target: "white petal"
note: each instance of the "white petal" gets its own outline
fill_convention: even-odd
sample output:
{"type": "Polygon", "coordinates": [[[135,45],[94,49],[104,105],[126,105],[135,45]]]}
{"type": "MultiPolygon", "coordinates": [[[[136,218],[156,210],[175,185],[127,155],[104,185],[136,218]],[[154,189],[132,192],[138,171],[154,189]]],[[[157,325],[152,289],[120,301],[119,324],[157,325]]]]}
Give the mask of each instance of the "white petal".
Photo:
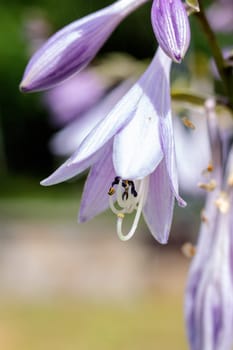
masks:
{"type": "Polygon", "coordinates": [[[140,91],[140,87],[136,84],[130,90],[117,104],[113,109],[88,135],[82,143],[79,148],[71,158],[69,163],[73,164],[82,161],[90,156],[98,150],[105,144],[131,120],[134,114],[137,102],[141,95],[140,91]]]}
{"type": "Polygon", "coordinates": [[[186,206],[186,202],[181,198],[179,194],[178,181],[178,175],[176,163],[176,159],[174,142],[173,133],[173,129],[171,113],[169,112],[164,119],[160,119],[160,134],[162,147],[165,158],[167,169],[170,179],[170,184],[172,188],[174,194],[178,202],[178,203],[181,207],[185,207],[186,206]]]}
{"type": "Polygon", "coordinates": [[[80,145],[87,135],[100,123],[102,119],[104,119],[114,106],[120,99],[129,89],[132,85],[132,81],[131,79],[122,83],[114,89],[102,100],[98,104],[88,112],[84,114],[78,119],[56,134],[51,143],[51,148],[54,153],[60,155],[69,155],[73,153],[80,145]]]}
{"type": "Polygon", "coordinates": [[[135,110],[133,118],[127,126],[119,133],[115,136],[114,145],[114,156],[113,160],[116,173],[124,178],[142,178],[151,173],[162,159],[163,155],[160,143],[159,130],[159,119],[164,117],[170,112],[170,90],[169,77],[171,61],[163,52],[159,47],[152,62],[144,74],[137,83],[140,94],[135,110]]]}
{"type": "MultiPolygon", "coordinates": [[[[127,125],[134,116],[138,108],[141,111],[140,102],[142,98],[142,90],[150,100],[158,114],[163,113],[165,108],[166,109],[170,107],[170,105],[163,105],[168,102],[163,99],[161,104],[160,99],[160,80],[169,91],[169,76],[171,61],[163,52],[160,48],[159,48],[152,62],[149,67],[134,86],[130,90],[116,105],[106,118],[104,118],[100,124],[91,132],[80,146],[80,147],[71,159],[71,163],[75,163],[81,161],[97,151],[100,148],[127,125]],[[154,98],[158,99],[156,103],[154,98]]],[[[144,107],[144,102],[141,103],[144,107]]]]}
{"type": "Polygon", "coordinates": [[[113,157],[114,165],[117,174],[123,178],[128,179],[143,178],[152,172],[160,162],[163,156],[162,150],[161,149],[158,128],[158,119],[152,104],[148,97],[142,93],[142,96],[140,100],[134,117],[126,127],[118,134],[114,137],[114,150],[113,157]]]}

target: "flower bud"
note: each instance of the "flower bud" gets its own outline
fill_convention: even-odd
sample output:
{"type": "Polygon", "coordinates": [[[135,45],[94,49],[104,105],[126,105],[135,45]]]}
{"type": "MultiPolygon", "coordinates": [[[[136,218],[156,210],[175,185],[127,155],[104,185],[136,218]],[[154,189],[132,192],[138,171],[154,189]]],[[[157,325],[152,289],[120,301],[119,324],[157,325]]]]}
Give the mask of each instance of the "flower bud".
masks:
{"type": "Polygon", "coordinates": [[[188,17],[187,13],[181,0],[154,0],[152,6],[151,17],[153,29],[158,42],[158,43],[167,55],[175,62],[180,63],[184,56],[188,48],[190,40],[190,29],[188,17]]]}
{"type": "Polygon", "coordinates": [[[27,66],[20,86],[21,91],[28,92],[43,90],[53,87],[85,68],[96,55],[111,34],[122,20],[130,13],[148,0],[120,0],[105,8],[89,15],[70,24],[65,27],[52,36],[32,57],[27,66]]]}

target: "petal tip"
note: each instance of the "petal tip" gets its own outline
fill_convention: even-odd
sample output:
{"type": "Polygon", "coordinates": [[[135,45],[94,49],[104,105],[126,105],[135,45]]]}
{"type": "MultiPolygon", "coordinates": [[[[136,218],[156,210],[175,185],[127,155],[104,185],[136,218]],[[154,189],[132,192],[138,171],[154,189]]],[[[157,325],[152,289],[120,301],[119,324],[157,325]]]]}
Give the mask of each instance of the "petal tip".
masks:
{"type": "Polygon", "coordinates": [[[179,206],[185,208],[187,206],[187,202],[185,202],[182,198],[178,198],[177,201],[179,206]]]}
{"type": "Polygon", "coordinates": [[[160,244],[165,245],[168,243],[168,237],[164,238],[166,237],[161,237],[163,238],[157,238],[157,240],[160,244]]]}
{"type": "Polygon", "coordinates": [[[43,179],[45,180],[40,181],[40,185],[44,186],[48,186],[47,179],[43,179]]]}
{"type": "Polygon", "coordinates": [[[41,181],[40,180],[40,185],[45,186],[50,186],[54,184],[56,184],[52,181],[51,180],[51,176],[50,176],[46,178],[41,181]]]}
{"type": "Polygon", "coordinates": [[[183,58],[181,54],[179,52],[178,54],[174,54],[173,58],[173,62],[174,60],[175,62],[180,64],[181,63],[183,58]]]}
{"type": "Polygon", "coordinates": [[[78,223],[84,223],[88,221],[88,218],[84,215],[81,214],[83,213],[79,213],[78,218],[78,223]]]}
{"type": "Polygon", "coordinates": [[[19,87],[20,92],[25,93],[30,92],[30,88],[28,88],[27,83],[26,85],[25,79],[23,79],[20,84],[19,87]]]}
{"type": "Polygon", "coordinates": [[[78,217],[77,219],[78,223],[82,224],[87,222],[91,220],[96,215],[91,215],[90,212],[89,214],[85,208],[82,208],[82,202],[81,205],[79,212],[78,217]]]}

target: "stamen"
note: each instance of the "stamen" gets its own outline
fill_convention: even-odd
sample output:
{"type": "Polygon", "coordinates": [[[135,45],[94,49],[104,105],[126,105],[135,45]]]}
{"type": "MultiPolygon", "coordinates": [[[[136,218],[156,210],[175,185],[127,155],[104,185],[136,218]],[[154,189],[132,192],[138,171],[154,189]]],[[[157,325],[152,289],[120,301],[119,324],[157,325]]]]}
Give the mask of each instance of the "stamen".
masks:
{"type": "Polygon", "coordinates": [[[183,123],[187,128],[195,130],[193,129],[195,129],[195,125],[186,117],[183,117],[182,120],[183,123]]]}
{"type": "Polygon", "coordinates": [[[214,169],[213,164],[210,162],[207,167],[207,168],[202,171],[202,174],[207,177],[211,175],[209,174],[212,173],[214,169]]]}
{"type": "Polygon", "coordinates": [[[127,200],[129,196],[128,191],[124,191],[122,195],[122,199],[125,200],[127,200]]]}
{"type": "Polygon", "coordinates": [[[207,215],[206,217],[206,213],[204,209],[201,211],[200,217],[202,222],[203,222],[208,224],[209,221],[207,215]]]}
{"type": "Polygon", "coordinates": [[[181,250],[185,257],[190,258],[194,257],[196,253],[196,248],[192,243],[188,242],[187,242],[182,245],[181,250]]]}
{"type": "Polygon", "coordinates": [[[108,190],[108,195],[112,196],[115,192],[115,191],[114,187],[110,187],[109,192],[108,190]]]}
{"type": "Polygon", "coordinates": [[[136,184],[130,180],[124,180],[118,177],[116,177],[112,184],[108,192],[109,196],[109,204],[111,209],[117,216],[117,233],[120,239],[123,241],[129,240],[134,234],[137,228],[142,211],[147,196],[148,188],[148,178],[143,179],[136,182],[136,184]],[[127,234],[124,234],[122,231],[123,220],[126,214],[132,213],[136,209],[136,214],[131,228],[127,234]],[[116,198],[115,198],[117,206],[121,209],[118,209],[114,203],[114,200],[112,196],[116,192],[116,198]],[[118,185],[116,190],[112,187],[118,185]],[[138,192],[135,187],[138,186],[138,192]]]}
{"type": "Polygon", "coordinates": [[[214,202],[216,206],[222,214],[226,214],[229,211],[230,207],[230,202],[228,196],[229,195],[225,192],[221,192],[219,196],[215,201],[216,202],[214,202]]]}
{"type": "Polygon", "coordinates": [[[227,181],[229,186],[231,186],[232,188],[233,184],[233,173],[230,173],[229,178],[228,176],[228,181],[227,181]]]}
{"type": "Polygon", "coordinates": [[[127,205],[127,201],[126,201],[121,197],[123,197],[122,194],[122,180],[120,180],[119,185],[117,189],[117,201],[120,207],[125,208],[127,205]]]}
{"type": "Polygon", "coordinates": [[[208,192],[214,191],[217,185],[216,181],[213,179],[211,180],[207,183],[198,183],[198,187],[207,191],[208,192]]]}
{"type": "Polygon", "coordinates": [[[212,163],[211,162],[208,164],[207,171],[209,172],[213,172],[214,168],[212,163]]]}

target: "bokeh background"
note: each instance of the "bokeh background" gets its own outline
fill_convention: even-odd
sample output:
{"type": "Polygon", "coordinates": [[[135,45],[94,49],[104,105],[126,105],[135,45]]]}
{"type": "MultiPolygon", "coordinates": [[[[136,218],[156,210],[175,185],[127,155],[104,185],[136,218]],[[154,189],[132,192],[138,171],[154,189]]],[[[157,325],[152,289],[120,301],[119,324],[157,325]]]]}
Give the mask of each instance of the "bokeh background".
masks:
{"type": "MultiPolygon", "coordinates": [[[[187,349],[183,318],[183,296],[186,277],[190,260],[181,253],[184,242],[195,242],[199,224],[199,214],[204,202],[203,195],[197,196],[191,188],[184,195],[189,204],[185,210],[176,208],[170,243],[166,246],[161,246],[154,241],[142,220],[137,233],[129,243],[119,242],[115,232],[115,218],[110,211],[84,225],[78,225],[76,219],[85,177],[49,188],[44,188],[39,185],[40,180],[49,175],[64,159],[53,154],[49,145],[51,138],[63,125],[54,122],[43,93],[23,95],[18,88],[24,69],[34,47],[59,28],[78,18],[110,4],[110,0],[33,0],[2,0],[0,6],[0,80],[1,84],[0,107],[0,348],[6,350],[74,350],[104,349],[113,350],[169,349],[180,350],[187,349]]],[[[150,25],[150,2],[126,19],[118,28],[103,48],[97,58],[96,65],[102,60],[110,62],[114,78],[109,89],[127,74],[121,71],[123,65],[111,60],[108,55],[113,52],[128,53],[140,72],[153,55],[157,45],[150,25]]],[[[208,46],[195,18],[191,18],[192,30],[192,40],[190,49],[182,65],[173,67],[172,76],[174,87],[192,87],[206,93],[212,92],[215,82],[211,77],[210,53],[208,46]]],[[[223,48],[230,45],[232,32],[220,29],[218,33],[218,40],[223,48]]],[[[176,110],[183,116],[188,110],[179,106],[176,110]]],[[[215,1],[206,1],[206,6],[212,5],[215,1]]]]}

